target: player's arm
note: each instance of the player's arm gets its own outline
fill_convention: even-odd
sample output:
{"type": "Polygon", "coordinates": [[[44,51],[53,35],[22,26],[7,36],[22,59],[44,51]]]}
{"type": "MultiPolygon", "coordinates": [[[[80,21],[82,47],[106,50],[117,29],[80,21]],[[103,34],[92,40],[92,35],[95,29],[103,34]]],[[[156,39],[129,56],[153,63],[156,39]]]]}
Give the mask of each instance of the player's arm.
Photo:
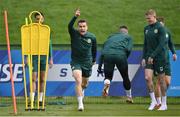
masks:
{"type": "Polygon", "coordinates": [[[146,63],[145,61],[146,57],[147,49],[147,43],[145,35],[145,29],[144,31],[144,39],[143,52],[141,65],[144,67],[146,63]]]}
{"type": "Polygon", "coordinates": [[[52,47],[52,42],[50,38],[49,47],[49,67],[51,68],[53,64],[53,60],[52,47]]]}
{"type": "Polygon", "coordinates": [[[172,41],[172,38],[170,32],[168,32],[169,37],[168,42],[168,46],[172,53],[172,54],[176,54],[175,47],[172,41]]]}
{"type": "Polygon", "coordinates": [[[71,20],[70,21],[68,25],[68,30],[70,34],[74,34],[73,33],[75,30],[73,26],[75,22],[78,17],[79,15],[80,17],[80,9],[77,9],[75,12],[75,14],[71,20]]]}
{"type": "Polygon", "coordinates": [[[164,28],[162,27],[160,27],[158,31],[159,35],[159,44],[157,48],[155,50],[150,56],[152,58],[153,58],[163,51],[163,49],[167,43],[168,39],[167,41],[168,37],[164,28]]]}
{"type": "Polygon", "coordinates": [[[96,61],[96,59],[97,47],[96,36],[92,41],[92,61],[94,65],[96,61]]]}
{"type": "Polygon", "coordinates": [[[101,54],[99,58],[98,65],[97,73],[98,72],[99,73],[103,73],[102,68],[103,63],[104,61],[104,57],[101,51],[101,54]]]}
{"type": "Polygon", "coordinates": [[[132,50],[133,46],[132,38],[130,36],[128,40],[127,51],[127,56],[128,58],[132,50]]]}

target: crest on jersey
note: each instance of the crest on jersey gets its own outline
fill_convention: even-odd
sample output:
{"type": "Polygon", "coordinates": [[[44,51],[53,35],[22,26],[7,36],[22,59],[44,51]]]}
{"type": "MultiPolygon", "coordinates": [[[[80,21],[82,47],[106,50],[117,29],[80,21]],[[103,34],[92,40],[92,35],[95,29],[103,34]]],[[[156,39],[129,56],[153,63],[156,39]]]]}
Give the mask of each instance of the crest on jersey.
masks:
{"type": "Polygon", "coordinates": [[[156,29],[155,28],[154,33],[158,33],[158,29],[156,29]]]}
{"type": "Polygon", "coordinates": [[[170,37],[169,36],[166,32],[166,38],[170,37]]]}
{"type": "Polygon", "coordinates": [[[87,42],[90,43],[91,43],[91,39],[87,39],[87,42]]]}

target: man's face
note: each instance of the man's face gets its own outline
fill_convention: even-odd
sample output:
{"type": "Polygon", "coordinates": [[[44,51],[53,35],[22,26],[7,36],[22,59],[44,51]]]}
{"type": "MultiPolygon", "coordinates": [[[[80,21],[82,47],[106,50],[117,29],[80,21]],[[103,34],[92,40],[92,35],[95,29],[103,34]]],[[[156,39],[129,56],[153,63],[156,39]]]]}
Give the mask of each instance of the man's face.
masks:
{"type": "Polygon", "coordinates": [[[81,35],[85,35],[88,29],[87,23],[85,22],[81,22],[83,23],[78,23],[78,30],[81,35]]]}
{"type": "Polygon", "coordinates": [[[146,15],[145,17],[149,25],[150,24],[154,24],[156,21],[156,17],[153,15],[146,15]]]}
{"type": "Polygon", "coordinates": [[[37,15],[35,19],[38,24],[40,19],[40,23],[43,23],[44,21],[44,17],[42,15],[42,19],[40,15],[37,15]]]}

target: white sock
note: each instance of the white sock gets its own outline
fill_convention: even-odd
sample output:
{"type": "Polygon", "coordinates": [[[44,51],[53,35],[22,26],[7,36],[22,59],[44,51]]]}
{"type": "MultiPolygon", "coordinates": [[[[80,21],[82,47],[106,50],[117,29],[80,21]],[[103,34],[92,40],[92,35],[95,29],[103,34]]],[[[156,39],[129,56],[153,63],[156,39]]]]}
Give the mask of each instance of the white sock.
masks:
{"type": "Polygon", "coordinates": [[[43,97],[43,92],[40,92],[39,98],[39,102],[40,100],[42,103],[43,97]]]}
{"type": "Polygon", "coordinates": [[[161,104],[161,97],[157,97],[156,100],[157,100],[157,104],[161,104]]]}
{"type": "Polygon", "coordinates": [[[153,92],[149,93],[149,94],[151,98],[151,102],[157,103],[154,92],[153,92]]]}
{"type": "Polygon", "coordinates": [[[110,80],[109,79],[105,79],[104,82],[104,84],[110,84],[110,80]]]}
{"type": "Polygon", "coordinates": [[[83,103],[83,97],[82,96],[78,96],[77,98],[79,105],[82,105],[83,103]]]}
{"type": "Polygon", "coordinates": [[[32,96],[31,94],[32,98],[33,103],[34,102],[35,92],[32,92],[32,96]]]}
{"type": "Polygon", "coordinates": [[[132,89],[128,90],[125,90],[126,94],[126,96],[131,98],[132,97],[131,90],[132,89]]]}
{"type": "Polygon", "coordinates": [[[167,96],[162,96],[162,105],[167,105],[167,96]]]}

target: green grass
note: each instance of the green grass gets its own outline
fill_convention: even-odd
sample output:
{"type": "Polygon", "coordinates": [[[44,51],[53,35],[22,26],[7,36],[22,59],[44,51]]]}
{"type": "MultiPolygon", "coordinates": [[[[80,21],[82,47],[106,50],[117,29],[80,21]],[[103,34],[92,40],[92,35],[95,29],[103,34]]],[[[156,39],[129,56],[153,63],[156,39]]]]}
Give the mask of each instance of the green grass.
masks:
{"type": "Polygon", "coordinates": [[[70,44],[67,28],[68,23],[74,14],[74,10],[79,7],[81,10],[81,14],[80,18],[84,18],[88,20],[89,27],[89,31],[94,33],[97,37],[97,41],[100,45],[105,41],[107,36],[113,32],[116,32],[118,28],[121,24],[125,24],[129,26],[129,33],[133,36],[135,44],[143,44],[143,29],[146,24],[145,17],[144,19],[144,14],[146,10],[152,8],[156,10],[159,16],[164,16],[166,20],[166,24],[172,32],[175,44],[180,44],[180,21],[179,23],[180,15],[180,0],[89,0],[91,1],[85,0],[0,0],[0,9],[1,13],[0,18],[0,44],[6,44],[5,37],[5,31],[4,27],[3,14],[2,12],[6,9],[8,12],[9,29],[10,37],[11,44],[21,44],[20,37],[20,27],[25,23],[24,18],[28,16],[31,11],[36,10],[42,11],[45,15],[46,22],[51,28],[53,44],[70,44]]]}
{"type": "MultiPolygon", "coordinates": [[[[78,112],[77,109],[77,102],[75,97],[59,97],[61,98],[50,97],[46,98],[46,110],[42,112],[40,111],[25,111],[25,109],[24,98],[21,97],[17,99],[18,116],[178,116],[180,115],[179,106],[180,102],[179,97],[177,98],[171,98],[173,97],[168,98],[168,110],[166,111],[158,111],[156,110],[152,111],[148,111],[147,109],[149,105],[150,99],[146,97],[135,97],[134,100],[134,104],[126,104],[125,99],[125,97],[110,97],[106,98],[98,97],[85,97],[84,104],[85,102],[85,111],[83,112],[78,112]],[[57,102],[62,102],[66,103],[63,105],[57,102]]],[[[1,113],[0,111],[0,116],[6,116],[13,115],[13,108],[12,106],[8,106],[6,107],[0,107],[1,113]]],[[[1,102],[3,101],[4,104],[10,104],[11,102],[10,98],[1,98],[1,102]]]]}

